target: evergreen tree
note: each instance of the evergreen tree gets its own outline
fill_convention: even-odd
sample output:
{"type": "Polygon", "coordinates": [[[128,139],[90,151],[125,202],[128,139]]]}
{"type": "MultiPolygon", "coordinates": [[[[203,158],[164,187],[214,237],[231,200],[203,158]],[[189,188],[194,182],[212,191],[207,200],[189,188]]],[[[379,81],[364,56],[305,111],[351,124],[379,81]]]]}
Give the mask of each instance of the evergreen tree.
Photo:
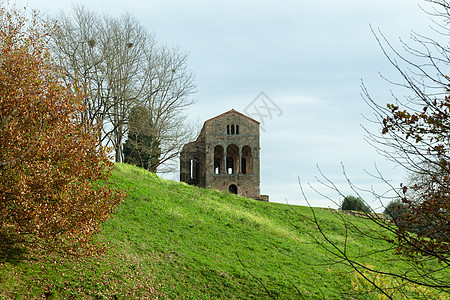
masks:
{"type": "Polygon", "coordinates": [[[369,212],[371,211],[370,207],[367,206],[361,198],[352,196],[346,196],[343,201],[340,208],[342,210],[349,210],[356,211],[369,212]]]}
{"type": "Polygon", "coordinates": [[[132,164],[150,171],[152,172],[156,172],[161,153],[160,144],[156,137],[155,131],[155,127],[151,119],[151,115],[148,109],[142,106],[134,106],[130,113],[128,127],[129,129],[128,138],[123,147],[124,159],[125,163],[132,164]]]}

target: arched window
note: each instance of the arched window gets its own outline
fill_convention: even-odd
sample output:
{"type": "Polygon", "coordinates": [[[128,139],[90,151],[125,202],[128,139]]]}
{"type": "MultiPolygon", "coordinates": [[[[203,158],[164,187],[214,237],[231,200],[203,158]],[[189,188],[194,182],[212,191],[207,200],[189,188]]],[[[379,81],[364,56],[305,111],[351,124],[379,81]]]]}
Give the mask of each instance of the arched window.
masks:
{"type": "Polygon", "coordinates": [[[214,174],[220,174],[221,169],[220,166],[220,159],[216,158],[214,158],[214,174]]]}
{"type": "Polygon", "coordinates": [[[235,184],[231,184],[228,189],[230,193],[237,194],[237,192],[238,190],[236,185],[235,184]]]}
{"type": "Polygon", "coordinates": [[[241,169],[242,174],[250,174],[252,170],[251,171],[252,159],[251,147],[247,145],[242,147],[242,160],[241,165],[242,171],[241,169]]]}
{"type": "Polygon", "coordinates": [[[227,174],[234,174],[235,168],[235,163],[233,157],[227,157],[227,162],[226,160],[227,168],[227,174]]]}
{"type": "Polygon", "coordinates": [[[219,174],[223,173],[224,161],[224,150],[223,146],[219,145],[218,145],[214,147],[214,174],[219,174]]]}
{"type": "Polygon", "coordinates": [[[235,174],[239,172],[238,168],[239,166],[239,148],[236,144],[232,144],[227,146],[226,153],[227,158],[226,159],[226,173],[229,174],[235,174]]]}
{"type": "Polygon", "coordinates": [[[231,125],[227,125],[227,134],[233,134],[231,135],[238,134],[239,134],[239,125],[237,124],[233,124],[231,125]]]}

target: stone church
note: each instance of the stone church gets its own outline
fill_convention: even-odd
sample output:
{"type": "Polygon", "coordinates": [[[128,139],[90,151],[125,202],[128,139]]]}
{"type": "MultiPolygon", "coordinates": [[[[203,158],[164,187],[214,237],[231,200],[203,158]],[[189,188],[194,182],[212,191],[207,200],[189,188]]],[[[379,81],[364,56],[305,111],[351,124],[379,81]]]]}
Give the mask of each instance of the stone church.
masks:
{"type": "Polygon", "coordinates": [[[233,109],[220,115],[205,121],[202,129],[197,139],[183,146],[180,156],[180,181],[197,186],[231,192],[245,197],[268,201],[269,196],[260,194],[260,165],[259,122],[233,109]]]}

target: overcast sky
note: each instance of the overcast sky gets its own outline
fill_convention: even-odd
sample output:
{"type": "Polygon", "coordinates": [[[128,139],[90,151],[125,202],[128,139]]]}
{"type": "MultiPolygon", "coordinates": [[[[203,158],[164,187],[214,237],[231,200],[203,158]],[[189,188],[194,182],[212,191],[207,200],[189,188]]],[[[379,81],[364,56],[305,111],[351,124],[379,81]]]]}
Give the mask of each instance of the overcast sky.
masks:
{"type": "MultiPolygon", "coordinates": [[[[290,1],[270,0],[246,1],[240,0],[214,1],[166,0],[162,1],[142,0],[84,0],[80,1],[58,0],[15,0],[18,6],[26,5],[52,15],[61,10],[70,11],[72,3],[82,4],[97,12],[117,16],[125,12],[131,12],[161,43],[177,47],[189,53],[188,67],[196,76],[197,92],[194,97],[198,102],[188,110],[190,117],[201,122],[231,109],[251,113],[257,105],[262,106],[261,98],[256,98],[262,92],[272,101],[273,115],[263,118],[251,115],[265,124],[261,135],[261,193],[270,195],[270,201],[305,205],[298,184],[299,177],[313,206],[336,207],[334,203],[312,192],[306,185],[310,183],[324,193],[324,187],[316,183],[315,177],[320,175],[317,167],[347,194],[352,193],[346,186],[346,180],[342,174],[341,162],[354,184],[361,188],[382,191],[386,188],[365,172],[375,172],[375,163],[386,178],[396,186],[405,178],[402,171],[382,157],[364,140],[365,133],[360,125],[376,130],[362,115],[370,117],[371,111],[362,99],[360,87],[362,80],[378,104],[390,102],[390,85],[379,76],[379,72],[395,78],[395,73],[383,55],[369,27],[378,28],[396,45],[399,37],[407,40],[411,31],[426,33],[431,22],[419,5],[428,10],[431,6],[424,1],[410,0],[388,0],[368,1],[354,0],[290,1]]],[[[375,208],[380,206],[368,195],[366,201],[375,208]]]]}

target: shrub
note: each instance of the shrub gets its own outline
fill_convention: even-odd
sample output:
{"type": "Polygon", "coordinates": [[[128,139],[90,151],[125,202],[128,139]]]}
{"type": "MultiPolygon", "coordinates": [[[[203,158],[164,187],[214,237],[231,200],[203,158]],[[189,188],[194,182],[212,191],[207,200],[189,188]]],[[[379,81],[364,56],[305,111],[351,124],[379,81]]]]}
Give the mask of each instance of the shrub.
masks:
{"type": "Polygon", "coordinates": [[[340,208],[342,210],[350,210],[355,211],[370,212],[371,210],[369,206],[367,206],[361,198],[352,196],[346,196],[343,200],[341,205],[340,208]]]}
{"type": "Polygon", "coordinates": [[[80,101],[86,96],[79,92],[77,85],[67,86],[62,83],[60,74],[54,66],[47,48],[47,39],[53,32],[52,27],[40,21],[36,13],[29,19],[19,12],[0,8],[0,119],[0,235],[2,242],[0,246],[23,244],[47,248],[63,248],[86,244],[90,237],[99,230],[100,224],[107,219],[123,197],[123,193],[113,190],[98,182],[106,180],[111,166],[104,149],[97,146],[98,130],[82,122],[83,108],[80,101]]]}
{"type": "Polygon", "coordinates": [[[397,199],[392,201],[386,206],[384,211],[383,214],[389,219],[394,221],[398,221],[400,220],[402,216],[409,212],[409,208],[408,204],[404,203],[397,199]]]}

